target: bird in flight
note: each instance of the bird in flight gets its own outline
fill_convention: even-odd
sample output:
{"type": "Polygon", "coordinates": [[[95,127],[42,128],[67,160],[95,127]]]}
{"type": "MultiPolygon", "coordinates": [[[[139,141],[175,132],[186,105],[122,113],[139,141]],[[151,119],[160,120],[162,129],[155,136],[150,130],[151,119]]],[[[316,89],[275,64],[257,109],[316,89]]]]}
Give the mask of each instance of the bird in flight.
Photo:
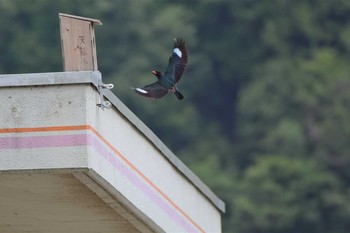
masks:
{"type": "Polygon", "coordinates": [[[181,101],[184,97],[178,89],[176,85],[181,78],[186,68],[188,60],[188,55],[187,50],[185,46],[185,41],[181,38],[174,38],[174,46],[171,57],[170,55],[168,66],[164,74],[162,72],[155,70],[152,71],[152,74],[156,76],[158,80],[155,82],[146,86],[134,89],[136,93],[142,96],[155,99],[161,98],[170,92],[174,93],[176,97],[181,101]]]}

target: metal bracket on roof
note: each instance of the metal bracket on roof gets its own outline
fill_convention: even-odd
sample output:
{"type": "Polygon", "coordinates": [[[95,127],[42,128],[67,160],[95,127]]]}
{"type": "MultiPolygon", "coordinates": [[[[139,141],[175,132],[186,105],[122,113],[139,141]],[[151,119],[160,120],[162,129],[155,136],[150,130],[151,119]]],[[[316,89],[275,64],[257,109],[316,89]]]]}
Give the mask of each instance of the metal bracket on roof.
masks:
{"type": "Polygon", "coordinates": [[[112,84],[105,84],[103,83],[101,77],[98,81],[98,91],[100,95],[100,103],[96,105],[102,108],[103,111],[106,107],[106,109],[110,109],[112,107],[112,103],[111,105],[110,101],[105,100],[104,95],[103,97],[102,89],[111,89],[115,86],[112,84]]]}

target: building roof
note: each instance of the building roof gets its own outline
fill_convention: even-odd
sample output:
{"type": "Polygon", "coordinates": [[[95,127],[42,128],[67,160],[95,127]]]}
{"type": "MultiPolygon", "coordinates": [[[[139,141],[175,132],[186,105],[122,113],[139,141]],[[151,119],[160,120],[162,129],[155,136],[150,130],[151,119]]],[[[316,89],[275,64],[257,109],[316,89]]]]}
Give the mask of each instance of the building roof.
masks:
{"type": "Polygon", "coordinates": [[[0,87],[11,87],[34,86],[61,85],[78,84],[90,84],[100,91],[105,98],[110,101],[113,107],[118,111],[141,133],[150,141],[173,166],[175,168],[180,172],[219,210],[223,213],[225,212],[225,203],[214,194],[177,156],[175,156],[169,149],[145,124],[119,100],[117,96],[107,89],[100,89],[99,85],[102,81],[101,73],[97,71],[82,71],[80,72],[66,72],[44,73],[18,74],[6,74],[0,75],[0,87]]]}
{"type": "Polygon", "coordinates": [[[205,184],[172,153],[148,127],[143,123],[107,88],[112,86],[103,84],[100,72],[96,71],[19,74],[0,75],[0,100],[2,107],[0,114],[0,184],[3,188],[0,193],[0,198],[5,201],[0,203],[0,231],[9,232],[27,231],[42,232],[93,231],[98,228],[105,232],[115,232],[115,228],[127,232],[221,232],[221,215],[225,210],[225,205],[205,184]],[[76,213],[80,209],[84,214],[76,213]]]}

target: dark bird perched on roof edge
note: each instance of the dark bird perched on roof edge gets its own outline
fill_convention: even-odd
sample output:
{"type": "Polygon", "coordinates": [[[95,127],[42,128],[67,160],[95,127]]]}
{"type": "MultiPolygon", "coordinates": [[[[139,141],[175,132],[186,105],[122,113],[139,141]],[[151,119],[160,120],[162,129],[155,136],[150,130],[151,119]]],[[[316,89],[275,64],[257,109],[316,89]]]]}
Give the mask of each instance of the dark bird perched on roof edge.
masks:
{"type": "Polygon", "coordinates": [[[181,38],[174,38],[174,48],[171,56],[169,60],[168,66],[164,74],[162,72],[155,70],[151,72],[157,77],[158,81],[140,88],[136,88],[134,89],[137,94],[147,97],[156,99],[160,98],[164,96],[169,92],[173,92],[179,100],[182,100],[184,97],[178,89],[176,85],[180,79],[186,68],[188,60],[188,54],[185,45],[185,41],[181,38]]]}

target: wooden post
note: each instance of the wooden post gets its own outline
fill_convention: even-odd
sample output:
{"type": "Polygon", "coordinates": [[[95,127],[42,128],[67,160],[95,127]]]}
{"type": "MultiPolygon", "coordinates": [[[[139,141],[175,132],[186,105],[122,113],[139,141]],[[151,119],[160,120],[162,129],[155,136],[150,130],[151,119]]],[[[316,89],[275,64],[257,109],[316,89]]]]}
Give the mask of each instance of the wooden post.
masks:
{"type": "Polygon", "coordinates": [[[62,51],[63,63],[64,71],[94,71],[98,70],[95,38],[94,27],[96,25],[102,25],[100,20],[65,14],[59,13],[60,24],[60,28],[62,51]]]}

